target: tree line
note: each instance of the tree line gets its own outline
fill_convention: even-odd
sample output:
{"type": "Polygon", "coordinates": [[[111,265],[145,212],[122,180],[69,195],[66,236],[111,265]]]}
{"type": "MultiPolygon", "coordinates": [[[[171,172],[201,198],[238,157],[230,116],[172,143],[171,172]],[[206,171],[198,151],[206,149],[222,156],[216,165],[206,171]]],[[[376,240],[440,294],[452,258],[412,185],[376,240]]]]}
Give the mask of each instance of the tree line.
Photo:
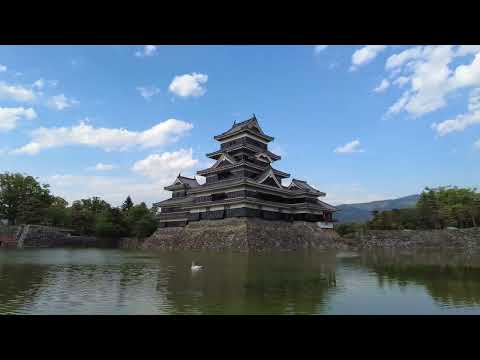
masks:
{"type": "Polygon", "coordinates": [[[462,228],[475,227],[480,225],[480,193],[474,188],[462,188],[447,186],[433,189],[428,187],[424,189],[415,207],[385,211],[374,211],[372,220],[362,224],[356,223],[340,224],[335,227],[337,231],[340,235],[361,231],[370,230],[399,230],[408,229],[415,230],[444,229],[450,227],[462,228]]]}
{"type": "Polygon", "coordinates": [[[144,202],[135,205],[129,195],[120,207],[114,207],[100,197],[95,197],[73,201],[70,207],[66,199],[52,195],[49,184],[42,184],[34,177],[18,173],[7,173],[0,173],[0,219],[7,220],[9,225],[32,224],[69,228],[82,235],[94,235],[102,237],[130,237],[145,238],[152,234],[157,228],[157,222],[155,218],[156,208],[148,208],[144,202]]]}

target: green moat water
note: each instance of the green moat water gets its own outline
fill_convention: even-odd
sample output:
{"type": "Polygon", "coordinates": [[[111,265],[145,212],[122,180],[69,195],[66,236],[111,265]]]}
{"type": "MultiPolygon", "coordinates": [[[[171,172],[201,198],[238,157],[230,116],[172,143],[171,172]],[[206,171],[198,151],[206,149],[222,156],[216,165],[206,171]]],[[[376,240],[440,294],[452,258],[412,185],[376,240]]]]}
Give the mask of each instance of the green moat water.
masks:
{"type": "Polygon", "coordinates": [[[0,250],[0,314],[480,314],[480,254],[468,254],[439,251],[372,250],[358,253],[339,251],[306,251],[253,254],[229,252],[149,252],[105,249],[26,249],[22,250],[0,250]],[[192,259],[205,267],[202,271],[192,273],[190,267],[192,259]]]}

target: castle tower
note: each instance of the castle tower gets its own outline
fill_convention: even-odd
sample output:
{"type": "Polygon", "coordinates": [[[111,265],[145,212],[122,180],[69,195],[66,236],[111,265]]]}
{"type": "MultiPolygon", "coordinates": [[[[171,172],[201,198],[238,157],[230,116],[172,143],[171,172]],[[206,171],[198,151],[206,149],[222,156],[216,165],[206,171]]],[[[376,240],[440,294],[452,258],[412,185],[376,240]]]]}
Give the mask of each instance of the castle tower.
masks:
{"type": "Polygon", "coordinates": [[[228,131],[214,137],[220,144],[220,149],[206,155],[216,161],[210,168],[198,171],[197,175],[205,177],[206,181],[202,186],[194,179],[179,176],[172,185],[164,188],[172,192],[172,198],[156,204],[161,210],[159,221],[161,227],[176,226],[183,226],[193,221],[221,219],[232,217],[256,217],[271,220],[317,222],[321,227],[332,228],[332,215],[336,208],[317,199],[326,195],[303,181],[294,178],[288,186],[282,185],[282,181],[291,175],[272,167],[273,163],[282,158],[268,150],[268,144],[275,139],[264,133],[255,116],[249,119],[232,125],[228,131]]]}

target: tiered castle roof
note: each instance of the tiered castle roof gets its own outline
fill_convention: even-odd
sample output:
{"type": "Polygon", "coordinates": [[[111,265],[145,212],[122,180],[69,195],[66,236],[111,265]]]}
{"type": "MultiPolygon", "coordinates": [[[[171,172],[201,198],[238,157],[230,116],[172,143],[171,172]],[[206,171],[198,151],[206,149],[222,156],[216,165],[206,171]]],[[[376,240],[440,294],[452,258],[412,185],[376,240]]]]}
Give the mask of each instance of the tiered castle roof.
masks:
{"type": "Polygon", "coordinates": [[[165,190],[171,191],[180,189],[184,188],[185,189],[190,189],[198,187],[200,185],[196,179],[197,178],[191,178],[183,176],[182,177],[180,173],[175,180],[174,183],[168,186],[164,187],[165,190]]]}
{"type": "MultiPolygon", "coordinates": [[[[305,181],[294,178],[288,186],[282,185],[282,179],[290,177],[290,174],[283,172],[272,167],[271,163],[282,158],[271,152],[266,148],[260,148],[254,144],[245,143],[240,142],[219,150],[213,153],[207,154],[217,161],[209,168],[197,171],[197,175],[205,176],[238,168],[249,168],[257,172],[256,176],[250,178],[259,184],[266,184],[279,189],[293,193],[307,193],[318,196],[324,196],[326,194],[314,188],[305,181]],[[244,159],[237,159],[230,153],[241,148],[251,150],[254,154],[254,158],[258,161],[254,162],[244,159]]],[[[223,133],[213,138],[224,143],[233,138],[247,134],[255,138],[259,138],[268,143],[275,138],[264,133],[259,124],[257,118],[254,116],[242,122],[234,123],[230,129],[223,133]]],[[[165,190],[172,191],[182,189],[199,189],[209,184],[200,185],[196,179],[179,175],[172,185],[165,187],[165,190]]]]}
{"type": "Polygon", "coordinates": [[[273,141],[275,137],[272,137],[264,133],[260,127],[256,118],[253,113],[253,117],[246,120],[238,123],[234,122],[234,123],[230,129],[223,133],[214,137],[214,139],[220,141],[245,133],[249,133],[253,135],[261,138],[268,142],[273,141]]]}
{"type": "Polygon", "coordinates": [[[316,221],[324,216],[323,212],[332,213],[338,209],[317,199],[326,194],[314,188],[305,181],[294,178],[288,186],[282,185],[282,180],[291,177],[288,173],[281,171],[272,167],[272,163],[282,158],[268,150],[268,145],[274,138],[266,134],[261,128],[256,117],[254,116],[246,120],[232,125],[230,129],[214,137],[220,144],[220,149],[206,155],[216,161],[210,168],[197,171],[197,174],[206,178],[206,183],[199,184],[196,179],[179,175],[173,184],[164,188],[173,192],[172,198],[154,205],[165,208],[164,221],[182,221],[186,218],[193,220],[199,220],[198,213],[205,213],[206,218],[217,211],[225,211],[232,216],[244,216],[256,211],[276,212],[278,218],[291,217],[298,219],[307,218],[311,221],[316,221]]]}

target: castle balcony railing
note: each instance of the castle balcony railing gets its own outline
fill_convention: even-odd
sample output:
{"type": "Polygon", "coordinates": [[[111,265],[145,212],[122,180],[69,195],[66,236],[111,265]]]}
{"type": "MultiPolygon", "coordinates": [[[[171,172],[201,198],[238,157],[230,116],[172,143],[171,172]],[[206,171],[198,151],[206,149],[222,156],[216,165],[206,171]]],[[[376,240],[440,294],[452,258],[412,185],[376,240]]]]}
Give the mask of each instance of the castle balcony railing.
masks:
{"type": "Polygon", "coordinates": [[[183,211],[181,212],[163,213],[159,213],[157,216],[159,220],[170,220],[175,219],[184,218],[188,217],[189,213],[188,211],[183,211]]]}
{"type": "Polygon", "coordinates": [[[251,144],[235,144],[224,148],[226,149],[222,148],[216,151],[207,154],[206,153],[207,157],[211,157],[218,156],[226,150],[224,149],[232,150],[232,151],[238,149],[245,148],[251,150],[252,152],[259,153],[264,152],[274,160],[280,160],[281,156],[275,154],[269,151],[268,149],[259,147],[251,144]]]}
{"type": "Polygon", "coordinates": [[[238,139],[232,140],[221,144],[221,149],[224,150],[235,146],[242,145],[252,145],[264,150],[268,149],[267,148],[267,145],[261,142],[253,140],[253,139],[247,137],[243,137],[238,139]]]}

